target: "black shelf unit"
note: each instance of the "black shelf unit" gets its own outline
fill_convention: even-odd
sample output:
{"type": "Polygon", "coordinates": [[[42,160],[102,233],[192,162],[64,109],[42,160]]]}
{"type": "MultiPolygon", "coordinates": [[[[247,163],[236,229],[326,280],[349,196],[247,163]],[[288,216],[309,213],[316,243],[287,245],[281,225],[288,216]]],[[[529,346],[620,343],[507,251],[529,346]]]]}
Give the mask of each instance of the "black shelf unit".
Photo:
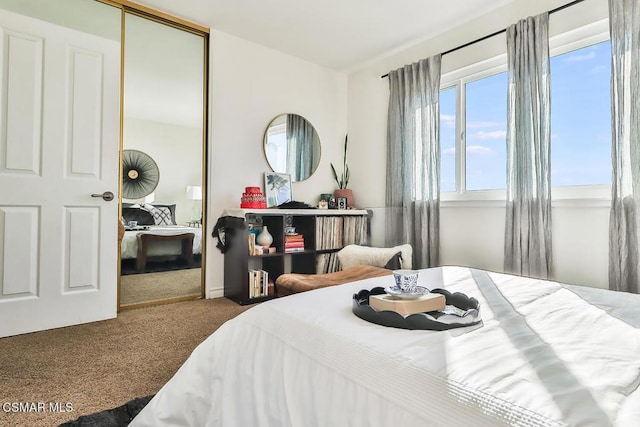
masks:
{"type": "Polygon", "coordinates": [[[250,269],[263,270],[269,272],[269,281],[274,283],[279,276],[286,273],[316,274],[316,257],[320,254],[336,252],[340,248],[330,249],[316,249],[316,222],[318,217],[331,216],[341,216],[345,215],[366,217],[366,213],[353,213],[345,214],[335,213],[317,214],[307,211],[299,213],[281,213],[274,211],[252,211],[246,213],[244,229],[236,231],[231,238],[231,243],[224,257],[224,296],[242,305],[251,304],[277,298],[277,288],[274,295],[249,298],[249,277],[248,273],[250,269]],[[248,232],[248,224],[252,224],[259,228],[266,226],[273,238],[273,242],[271,246],[277,248],[275,253],[256,255],[249,255],[248,232]],[[304,251],[284,253],[285,237],[284,229],[288,226],[296,227],[296,233],[304,235],[304,251]]]}

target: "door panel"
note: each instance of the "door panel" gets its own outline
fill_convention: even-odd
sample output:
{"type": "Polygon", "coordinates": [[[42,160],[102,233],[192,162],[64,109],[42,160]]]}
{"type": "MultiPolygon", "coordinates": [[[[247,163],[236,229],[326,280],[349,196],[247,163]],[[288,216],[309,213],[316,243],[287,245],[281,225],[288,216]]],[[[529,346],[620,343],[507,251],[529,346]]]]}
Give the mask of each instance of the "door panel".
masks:
{"type": "Polygon", "coordinates": [[[39,209],[35,207],[13,207],[1,206],[0,211],[0,239],[4,243],[0,248],[0,269],[3,273],[1,278],[2,290],[1,299],[37,297],[37,291],[38,279],[37,275],[38,255],[39,209]]]}
{"type": "Polygon", "coordinates": [[[118,194],[119,134],[120,42],[74,30],[6,11],[0,10],[1,63],[0,96],[2,102],[0,168],[1,261],[0,284],[0,337],[116,317],[117,306],[117,203],[91,197],[92,193],[111,191],[118,194]]]}
{"type": "Polygon", "coordinates": [[[84,290],[98,290],[99,285],[98,266],[100,238],[98,233],[100,221],[100,212],[98,207],[66,207],[65,242],[65,281],[64,286],[65,292],[84,290]]]}
{"type": "Polygon", "coordinates": [[[70,71],[67,98],[67,110],[71,112],[69,116],[67,152],[70,158],[68,175],[85,175],[99,178],[100,174],[101,113],[103,101],[102,97],[101,84],[103,80],[102,69],[102,56],[101,52],[81,50],[76,48],[70,48],[67,67],[70,71]]]}
{"type": "Polygon", "coordinates": [[[4,160],[0,172],[26,173],[40,175],[41,129],[43,54],[43,39],[23,33],[4,30],[2,36],[2,113],[0,117],[1,145],[4,160]]]}

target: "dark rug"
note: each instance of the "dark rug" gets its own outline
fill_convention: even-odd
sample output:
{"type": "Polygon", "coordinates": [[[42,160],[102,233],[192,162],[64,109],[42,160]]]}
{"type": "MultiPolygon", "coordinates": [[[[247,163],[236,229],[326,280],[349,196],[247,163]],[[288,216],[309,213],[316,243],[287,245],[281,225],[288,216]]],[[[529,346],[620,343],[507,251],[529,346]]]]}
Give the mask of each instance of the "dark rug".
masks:
{"type": "Polygon", "coordinates": [[[154,395],[144,397],[136,398],[118,407],[100,412],[80,417],[75,420],[61,424],[59,427],[126,427],[133,419],[147,404],[154,395]]]}

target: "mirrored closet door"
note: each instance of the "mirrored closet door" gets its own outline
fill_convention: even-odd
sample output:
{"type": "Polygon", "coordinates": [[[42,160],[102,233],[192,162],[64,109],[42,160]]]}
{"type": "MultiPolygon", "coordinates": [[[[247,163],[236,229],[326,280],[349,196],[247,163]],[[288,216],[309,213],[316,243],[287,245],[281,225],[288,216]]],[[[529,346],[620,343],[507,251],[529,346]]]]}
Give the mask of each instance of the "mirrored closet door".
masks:
{"type": "Polygon", "coordinates": [[[124,24],[124,69],[121,208],[125,231],[121,244],[121,269],[119,303],[121,309],[201,297],[203,293],[204,228],[203,223],[205,184],[205,105],[207,35],[189,28],[183,28],[138,11],[126,10],[124,24]]]}

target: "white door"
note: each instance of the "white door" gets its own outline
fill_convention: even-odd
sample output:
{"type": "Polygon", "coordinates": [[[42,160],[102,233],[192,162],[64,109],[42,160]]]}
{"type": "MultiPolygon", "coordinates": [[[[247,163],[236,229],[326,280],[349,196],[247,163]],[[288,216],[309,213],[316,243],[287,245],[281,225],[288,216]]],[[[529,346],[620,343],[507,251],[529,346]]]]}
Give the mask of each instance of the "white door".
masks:
{"type": "Polygon", "coordinates": [[[117,202],[119,159],[119,119],[120,43],[9,12],[0,9],[0,337],[111,318],[117,314],[117,202]],[[112,191],[117,199],[108,202],[90,195],[112,191]]]}

